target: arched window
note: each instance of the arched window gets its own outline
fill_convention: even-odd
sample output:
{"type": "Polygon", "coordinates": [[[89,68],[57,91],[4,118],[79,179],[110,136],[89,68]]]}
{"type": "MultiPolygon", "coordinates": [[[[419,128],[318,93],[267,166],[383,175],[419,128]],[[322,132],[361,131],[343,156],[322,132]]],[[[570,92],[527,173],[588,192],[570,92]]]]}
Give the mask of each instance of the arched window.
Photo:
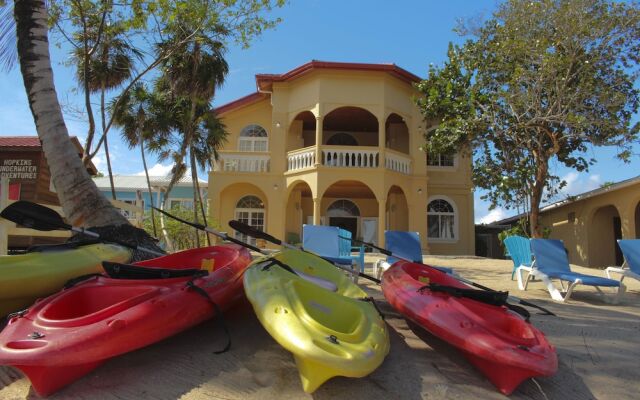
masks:
{"type": "Polygon", "coordinates": [[[430,201],[427,208],[427,220],[428,236],[430,239],[443,240],[455,240],[457,235],[456,218],[456,213],[453,205],[448,201],[442,198],[437,198],[430,201]]]}
{"type": "Polygon", "coordinates": [[[268,150],[268,136],[266,130],[260,126],[252,123],[241,130],[238,146],[239,151],[254,152],[264,152],[268,150]]]}
{"type": "Polygon", "coordinates": [[[351,146],[356,146],[359,144],[354,137],[350,134],[343,132],[339,132],[330,137],[327,142],[327,145],[351,146]]]}
{"type": "Polygon", "coordinates": [[[359,210],[356,204],[349,200],[337,200],[331,204],[328,208],[327,212],[327,216],[332,217],[356,217],[360,216],[359,210]]]}
{"type": "MultiPolygon", "coordinates": [[[[237,202],[235,210],[235,219],[239,221],[255,228],[261,231],[264,231],[265,223],[265,218],[264,203],[256,196],[249,195],[242,198],[237,202]]],[[[235,238],[254,245],[256,244],[255,238],[243,234],[239,232],[235,232],[235,238]]]]}

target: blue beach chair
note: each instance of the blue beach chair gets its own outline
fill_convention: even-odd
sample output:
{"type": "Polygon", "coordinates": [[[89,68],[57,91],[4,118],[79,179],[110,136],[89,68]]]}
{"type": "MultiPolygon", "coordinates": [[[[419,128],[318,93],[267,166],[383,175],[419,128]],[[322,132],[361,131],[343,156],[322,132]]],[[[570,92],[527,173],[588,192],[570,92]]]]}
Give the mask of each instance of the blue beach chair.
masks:
{"type": "MultiPolygon", "coordinates": [[[[392,253],[418,263],[423,263],[423,258],[419,232],[394,231],[385,231],[385,239],[386,249],[392,253]]],[[[374,275],[379,279],[383,272],[387,270],[390,266],[399,259],[395,257],[389,256],[385,259],[379,259],[374,265],[374,275]]],[[[453,274],[453,269],[444,267],[434,267],[446,273],[453,274]]]]}
{"type": "Polygon", "coordinates": [[[617,302],[624,292],[626,288],[621,282],[614,280],[596,276],[578,273],[571,271],[568,258],[562,241],[553,239],[531,239],[530,242],[534,259],[531,270],[525,283],[525,289],[531,275],[540,278],[547,287],[551,296],[554,300],[563,302],[569,299],[575,287],[579,284],[593,286],[601,293],[600,287],[609,287],[618,288],[616,297],[612,302],[617,302]],[[551,279],[558,279],[561,284],[562,292],[553,285],[551,279]],[[563,281],[570,283],[565,291],[563,281]]]}
{"type": "Polygon", "coordinates": [[[533,257],[531,251],[529,239],[521,236],[509,236],[504,240],[504,244],[514,264],[512,272],[511,279],[513,279],[516,274],[518,281],[518,285],[521,290],[524,290],[523,275],[522,277],[524,271],[531,272],[532,259],[533,257]]]}
{"type": "Polygon", "coordinates": [[[629,277],[640,280],[640,239],[621,239],[617,241],[624,256],[624,264],[620,267],[609,267],[605,270],[607,277],[611,278],[610,272],[621,274],[620,283],[625,277],[629,277]]]}

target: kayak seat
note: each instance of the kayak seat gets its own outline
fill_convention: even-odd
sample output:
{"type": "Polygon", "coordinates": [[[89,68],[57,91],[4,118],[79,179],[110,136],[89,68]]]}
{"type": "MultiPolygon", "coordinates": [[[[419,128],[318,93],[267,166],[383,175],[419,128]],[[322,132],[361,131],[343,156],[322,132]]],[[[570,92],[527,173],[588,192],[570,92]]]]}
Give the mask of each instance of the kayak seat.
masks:
{"type": "Polygon", "coordinates": [[[355,300],[339,295],[327,295],[328,292],[317,286],[300,281],[292,281],[291,287],[294,293],[292,298],[299,299],[299,302],[293,304],[294,308],[299,316],[315,329],[324,331],[328,334],[336,335],[339,338],[346,339],[346,336],[350,336],[357,335],[358,329],[362,323],[363,314],[355,300]]]}

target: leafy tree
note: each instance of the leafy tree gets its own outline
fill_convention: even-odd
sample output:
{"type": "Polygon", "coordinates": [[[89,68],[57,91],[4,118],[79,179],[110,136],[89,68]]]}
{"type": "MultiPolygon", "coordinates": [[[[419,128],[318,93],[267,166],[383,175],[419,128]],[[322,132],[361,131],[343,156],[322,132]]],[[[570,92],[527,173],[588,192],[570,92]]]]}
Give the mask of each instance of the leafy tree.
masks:
{"type": "MultiPolygon", "coordinates": [[[[197,247],[197,244],[206,240],[206,233],[194,229],[187,225],[168,218],[165,222],[166,237],[161,240],[162,245],[167,249],[168,244],[167,240],[171,241],[171,248],[178,250],[188,249],[197,247]]],[[[178,206],[173,206],[170,211],[174,215],[186,220],[190,220],[194,212],[190,209],[178,206]]],[[[153,231],[152,223],[155,217],[155,225],[160,225],[160,220],[161,216],[156,213],[153,218],[150,213],[144,217],[144,228],[150,235],[153,231]]],[[[219,229],[216,222],[210,224],[215,229],[219,229]]]]}
{"type": "Polygon", "coordinates": [[[631,155],[632,142],[637,140],[640,124],[632,125],[632,117],[638,111],[640,96],[634,85],[638,77],[638,62],[640,58],[640,11],[637,4],[614,3],[603,0],[510,0],[500,5],[495,13],[480,28],[458,27],[459,32],[474,36],[461,46],[450,45],[446,63],[441,67],[430,66],[428,78],[417,85],[422,95],[416,101],[430,129],[425,133],[426,149],[431,152],[470,151],[474,156],[474,181],[476,186],[490,191],[483,198],[489,199],[494,207],[500,204],[508,208],[522,206],[530,210],[531,236],[540,237],[539,210],[544,193],[552,197],[565,183],[549,171],[549,163],[553,161],[579,171],[586,171],[595,161],[584,156],[591,146],[617,146],[620,159],[627,161],[631,155]]]}

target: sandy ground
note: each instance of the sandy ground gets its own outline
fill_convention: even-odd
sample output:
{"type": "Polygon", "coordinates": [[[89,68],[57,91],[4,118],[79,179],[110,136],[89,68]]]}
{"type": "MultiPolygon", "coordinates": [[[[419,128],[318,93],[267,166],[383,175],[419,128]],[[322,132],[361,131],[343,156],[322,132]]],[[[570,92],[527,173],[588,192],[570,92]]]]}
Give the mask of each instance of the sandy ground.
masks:
{"type": "MultiPolygon", "coordinates": [[[[381,367],[365,378],[355,379],[336,377],[327,382],[311,396],[303,393],[292,356],[275,342],[261,326],[247,303],[240,304],[226,314],[226,322],[233,336],[232,350],[219,356],[213,353],[225,343],[223,333],[213,320],[152,346],[112,359],[87,376],[58,392],[51,399],[131,400],[146,399],[318,399],[495,399],[504,398],[458,351],[400,317],[387,303],[381,300],[381,307],[387,318],[391,342],[391,351],[381,367]]],[[[580,286],[568,304],[554,303],[540,282],[532,282],[526,292],[519,291],[515,281],[510,280],[512,265],[510,261],[460,257],[426,257],[425,261],[434,265],[451,266],[464,277],[537,303],[557,313],[558,317],[538,315],[532,310],[532,323],[544,332],[558,350],[559,368],[556,376],[525,381],[510,397],[516,399],[638,399],[640,395],[640,283],[632,279],[624,280],[629,290],[621,304],[610,305],[603,302],[594,288],[580,286]]],[[[0,400],[37,399],[27,379],[18,371],[8,367],[0,367],[0,400]]],[[[376,298],[383,299],[380,290],[374,285],[365,284],[367,289],[376,298]]],[[[574,267],[575,271],[603,275],[603,272],[574,267]]],[[[374,257],[368,256],[368,273],[374,257]]]]}

